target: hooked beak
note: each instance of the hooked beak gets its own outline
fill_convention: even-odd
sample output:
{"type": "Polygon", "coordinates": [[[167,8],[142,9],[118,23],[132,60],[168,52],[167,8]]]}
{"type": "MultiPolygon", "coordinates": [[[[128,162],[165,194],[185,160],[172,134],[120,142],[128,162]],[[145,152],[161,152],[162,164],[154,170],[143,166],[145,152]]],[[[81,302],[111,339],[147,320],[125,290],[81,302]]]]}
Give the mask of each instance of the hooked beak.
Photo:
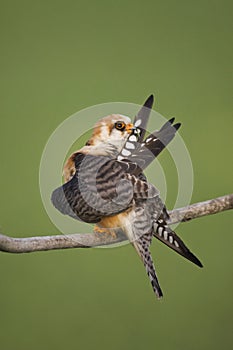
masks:
{"type": "Polygon", "coordinates": [[[131,133],[133,129],[134,130],[135,129],[134,125],[132,123],[128,123],[130,124],[127,124],[125,130],[129,133],[131,133]]]}

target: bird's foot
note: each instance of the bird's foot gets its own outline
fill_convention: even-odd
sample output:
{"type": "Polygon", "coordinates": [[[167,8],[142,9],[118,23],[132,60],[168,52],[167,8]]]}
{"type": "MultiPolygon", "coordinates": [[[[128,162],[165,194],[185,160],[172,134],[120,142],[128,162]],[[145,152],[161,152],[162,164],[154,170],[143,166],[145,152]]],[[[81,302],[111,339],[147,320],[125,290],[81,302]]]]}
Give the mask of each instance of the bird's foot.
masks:
{"type": "Polygon", "coordinates": [[[102,228],[96,225],[95,225],[93,230],[94,232],[94,233],[106,235],[110,236],[115,239],[116,237],[117,239],[117,235],[114,229],[112,229],[102,228]]]}

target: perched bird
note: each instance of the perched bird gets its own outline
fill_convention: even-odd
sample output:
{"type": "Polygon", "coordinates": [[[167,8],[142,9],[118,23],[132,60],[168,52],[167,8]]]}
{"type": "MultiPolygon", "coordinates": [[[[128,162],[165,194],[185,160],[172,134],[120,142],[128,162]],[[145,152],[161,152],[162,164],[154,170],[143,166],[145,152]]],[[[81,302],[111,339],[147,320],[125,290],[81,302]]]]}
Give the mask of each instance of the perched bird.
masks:
{"type": "Polygon", "coordinates": [[[88,223],[95,223],[95,231],[113,234],[120,232],[125,234],[138,253],[145,267],[154,291],[158,298],[162,297],[162,291],[160,287],[151,255],[149,249],[153,236],[161,241],[181,255],[197,265],[203,267],[197,256],[193,255],[183,242],[167,224],[169,216],[165,206],[159,196],[159,191],[147,181],[143,171],[174,137],[176,132],[180,128],[180,123],[174,124],[174,117],[166,122],[159,131],[154,132],[145,138],[146,127],[153,103],[153,96],[151,95],[136,116],[132,124],[129,117],[114,114],[103,118],[96,123],[92,136],[82,148],[71,155],[66,162],[64,168],[64,185],[53,191],[51,199],[55,207],[62,213],[88,223]]]}

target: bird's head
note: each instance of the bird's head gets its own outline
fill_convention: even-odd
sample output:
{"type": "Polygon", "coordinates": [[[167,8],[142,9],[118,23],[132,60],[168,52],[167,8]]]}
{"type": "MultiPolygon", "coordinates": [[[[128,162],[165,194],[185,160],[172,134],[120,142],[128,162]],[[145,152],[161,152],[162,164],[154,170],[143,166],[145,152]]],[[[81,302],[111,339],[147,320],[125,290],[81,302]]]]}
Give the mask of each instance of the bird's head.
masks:
{"type": "Polygon", "coordinates": [[[121,150],[126,140],[131,132],[132,132],[133,126],[129,117],[117,114],[113,114],[103,118],[96,123],[91,137],[86,144],[83,149],[89,153],[95,155],[104,155],[113,156],[118,154],[121,150]]]}
{"type": "Polygon", "coordinates": [[[79,150],[74,153],[69,157],[64,166],[63,173],[64,178],[65,182],[70,181],[76,171],[74,159],[78,153],[87,154],[97,156],[106,156],[115,157],[119,154],[123,147],[126,141],[134,126],[131,122],[130,118],[122,115],[117,114],[113,114],[99,120],[95,125],[93,131],[91,138],[87,141],[86,145],[79,150]]]}

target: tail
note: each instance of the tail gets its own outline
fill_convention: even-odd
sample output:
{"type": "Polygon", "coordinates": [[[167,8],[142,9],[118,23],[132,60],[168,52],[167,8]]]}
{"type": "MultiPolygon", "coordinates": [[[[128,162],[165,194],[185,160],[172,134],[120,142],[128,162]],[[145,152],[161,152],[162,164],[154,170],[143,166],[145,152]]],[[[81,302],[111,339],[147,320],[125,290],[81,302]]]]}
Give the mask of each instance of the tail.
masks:
{"type": "Polygon", "coordinates": [[[176,234],[166,223],[163,219],[159,218],[154,224],[154,229],[153,236],[175,251],[179,254],[195,264],[200,267],[204,267],[200,261],[187,247],[184,243],[176,234]]]}
{"type": "Polygon", "coordinates": [[[153,289],[155,293],[158,298],[161,298],[163,295],[156,273],[151,254],[149,250],[149,245],[150,247],[152,237],[151,234],[147,234],[140,237],[135,241],[132,242],[132,244],[135,248],[141,259],[146,269],[147,275],[148,275],[153,289]]]}

